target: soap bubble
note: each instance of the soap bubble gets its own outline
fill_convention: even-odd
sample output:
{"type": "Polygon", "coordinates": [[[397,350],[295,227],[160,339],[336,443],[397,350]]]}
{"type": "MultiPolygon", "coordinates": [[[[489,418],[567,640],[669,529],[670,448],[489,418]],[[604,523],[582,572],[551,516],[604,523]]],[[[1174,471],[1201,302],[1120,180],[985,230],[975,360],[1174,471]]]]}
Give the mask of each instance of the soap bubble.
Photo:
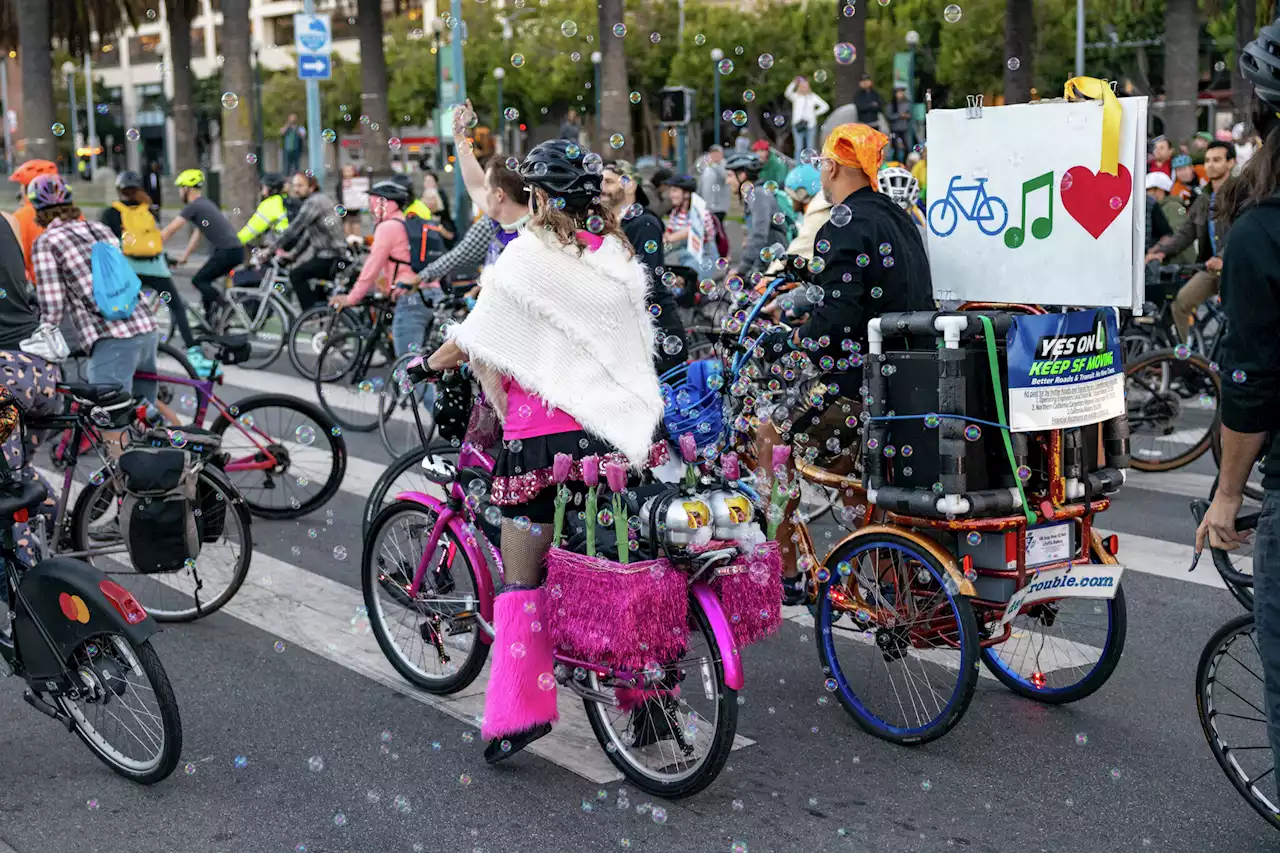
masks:
{"type": "Polygon", "coordinates": [[[1007,68],[1011,71],[1017,71],[1020,67],[1021,63],[1019,57],[1011,57],[1006,61],[1007,68]]]}
{"type": "Polygon", "coordinates": [[[1232,372],[1231,377],[1232,381],[1238,384],[1245,382],[1247,377],[1245,371],[1241,369],[1237,369],[1232,372]]]}
{"type": "Polygon", "coordinates": [[[222,94],[221,99],[222,107],[227,110],[232,110],[238,107],[240,100],[239,96],[235,93],[229,91],[222,94]]]}
{"type": "Polygon", "coordinates": [[[64,124],[60,122],[54,122],[51,126],[51,131],[56,137],[60,137],[64,135],[66,131],[66,128],[64,124]]]}
{"type": "Polygon", "coordinates": [[[510,58],[511,65],[517,68],[521,68],[525,63],[525,57],[520,53],[515,53],[510,58]]]}
{"type": "Polygon", "coordinates": [[[561,24],[560,29],[562,35],[568,38],[574,37],[578,31],[578,25],[573,20],[566,20],[561,24]]]}
{"type": "Polygon", "coordinates": [[[635,104],[639,104],[642,99],[641,93],[637,91],[632,91],[629,95],[629,99],[630,103],[635,104]]]}
{"type": "Polygon", "coordinates": [[[967,543],[972,546],[978,546],[983,540],[982,534],[978,531],[972,531],[967,534],[966,539],[967,543]]]}
{"type": "Polygon", "coordinates": [[[308,762],[309,769],[313,772],[321,772],[324,768],[324,762],[321,756],[317,755],[311,757],[308,762]]]}
{"type": "MultiPolygon", "coordinates": [[[[129,128],[126,132],[126,137],[129,141],[134,142],[138,141],[141,135],[139,130],[136,128],[129,128]]],[[[56,128],[61,125],[55,125],[56,128]]]]}
{"type": "Polygon", "coordinates": [[[617,23],[613,25],[612,31],[615,37],[625,37],[627,30],[625,23],[617,23]]]}
{"type": "Polygon", "coordinates": [[[625,143],[625,138],[623,134],[619,133],[614,133],[609,138],[609,145],[615,150],[621,149],[625,143]]]}
{"type": "Polygon", "coordinates": [[[326,128],[322,130],[321,137],[324,142],[329,143],[333,143],[337,138],[336,132],[331,128],[326,128]]]}
{"type": "Polygon", "coordinates": [[[768,53],[764,53],[759,56],[757,61],[760,68],[767,70],[774,65],[774,57],[768,53]]]}
{"type": "Polygon", "coordinates": [[[748,114],[743,110],[736,110],[731,115],[730,119],[731,123],[737,127],[744,127],[748,121],[748,114]]]}
{"type": "Polygon", "coordinates": [[[258,162],[258,158],[256,153],[250,152],[245,155],[245,162],[250,165],[254,165],[258,162]]]}
{"type": "Polygon", "coordinates": [[[295,438],[298,443],[305,445],[311,445],[314,441],[316,436],[314,428],[309,425],[301,425],[295,429],[295,438]]]}
{"type": "Polygon", "coordinates": [[[734,64],[731,59],[725,58],[718,63],[717,68],[720,74],[725,75],[731,74],[734,70],[734,64]]]}
{"type": "Polygon", "coordinates": [[[982,436],[982,430],[977,424],[970,424],[965,428],[964,433],[965,439],[971,442],[976,441],[982,436]]]}
{"type": "Polygon", "coordinates": [[[855,61],[857,57],[857,52],[854,44],[843,42],[835,45],[833,51],[835,60],[838,64],[847,65],[855,61]]]}
{"type": "Polygon", "coordinates": [[[961,7],[957,4],[950,4],[944,8],[943,17],[949,23],[956,23],[961,19],[962,15],[961,7]]]}
{"type": "Polygon", "coordinates": [[[831,211],[831,223],[838,227],[842,227],[848,224],[852,217],[852,213],[849,207],[842,203],[834,206],[831,211]]]}

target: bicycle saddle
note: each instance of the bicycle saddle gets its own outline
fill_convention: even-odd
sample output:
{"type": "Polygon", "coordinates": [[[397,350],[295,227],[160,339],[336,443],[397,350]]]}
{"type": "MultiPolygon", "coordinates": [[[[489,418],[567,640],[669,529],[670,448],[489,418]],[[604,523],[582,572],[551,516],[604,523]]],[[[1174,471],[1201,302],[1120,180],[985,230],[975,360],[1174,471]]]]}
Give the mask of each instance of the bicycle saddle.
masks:
{"type": "Polygon", "coordinates": [[[48,496],[48,491],[44,484],[34,479],[27,482],[23,482],[16,479],[11,479],[6,482],[0,482],[0,517],[11,518],[17,513],[24,510],[32,510],[41,504],[48,496]]]}
{"type": "Polygon", "coordinates": [[[56,387],[58,391],[68,393],[78,399],[84,400],[95,405],[108,406],[132,399],[130,394],[126,393],[117,383],[58,383],[56,387]]]}

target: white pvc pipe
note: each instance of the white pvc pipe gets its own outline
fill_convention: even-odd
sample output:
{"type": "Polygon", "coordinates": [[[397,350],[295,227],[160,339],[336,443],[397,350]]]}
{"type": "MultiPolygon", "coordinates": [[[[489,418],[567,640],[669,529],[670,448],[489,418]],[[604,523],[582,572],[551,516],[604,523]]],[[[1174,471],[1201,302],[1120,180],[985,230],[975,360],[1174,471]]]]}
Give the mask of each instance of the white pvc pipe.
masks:
{"type": "Polygon", "coordinates": [[[878,355],[882,353],[883,336],[881,332],[881,318],[877,317],[869,321],[867,326],[868,340],[868,353],[871,355],[878,355]]]}
{"type": "Polygon", "coordinates": [[[951,315],[937,317],[934,323],[935,329],[943,333],[945,346],[950,349],[959,349],[960,334],[967,328],[968,318],[964,316],[951,315]]]}

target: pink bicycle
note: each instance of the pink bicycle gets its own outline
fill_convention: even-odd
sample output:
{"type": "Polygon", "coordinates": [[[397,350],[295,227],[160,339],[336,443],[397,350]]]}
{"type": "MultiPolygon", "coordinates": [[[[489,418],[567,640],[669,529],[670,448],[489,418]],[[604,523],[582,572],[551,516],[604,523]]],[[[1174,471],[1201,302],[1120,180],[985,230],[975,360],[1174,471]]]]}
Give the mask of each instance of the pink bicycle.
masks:
{"type": "MultiPolygon", "coordinates": [[[[371,628],[383,652],[401,675],[427,692],[444,695],[464,690],[481,672],[493,640],[494,573],[501,579],[500,510],[486,501],[494,460],[470,443],[463,443],[457,462],[429,453],[421,464],[427,479],[446,488],[444,500],[420,491],[403,491],[377,513],[365,538],[361,567],[362,587],[371,628]]],[[[616,669],[556,651],[553,674],[558,684],[582,698],[593,733],[619,771],[645,792],[669,798],[690,796],[709,785],[724,767],[733,745],[737,721],[737,691],[743,687],[744,675],[732,628],[710,583],[717,569],[738,556],[731,547],[691,556],[680,568],[688,575],[688,643],[678,660],[655,663],[638,672],[616,669]]]]}

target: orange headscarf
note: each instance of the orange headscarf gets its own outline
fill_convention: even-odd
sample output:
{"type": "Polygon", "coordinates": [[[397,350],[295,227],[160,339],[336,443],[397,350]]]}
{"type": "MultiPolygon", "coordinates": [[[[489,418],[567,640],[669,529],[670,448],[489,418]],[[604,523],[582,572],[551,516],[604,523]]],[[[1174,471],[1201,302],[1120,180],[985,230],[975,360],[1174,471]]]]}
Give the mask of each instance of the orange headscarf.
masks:
{"type": "Polygon", "coordinates": [[[883,161],[883,150],[889,140],[886,135],[868,125],[857,123],[845,123],[834,128],[824,142],[823,155],[844,166],[858,168],[865,173],[872,189],[878,192],[877,174],[883,161]]]}

